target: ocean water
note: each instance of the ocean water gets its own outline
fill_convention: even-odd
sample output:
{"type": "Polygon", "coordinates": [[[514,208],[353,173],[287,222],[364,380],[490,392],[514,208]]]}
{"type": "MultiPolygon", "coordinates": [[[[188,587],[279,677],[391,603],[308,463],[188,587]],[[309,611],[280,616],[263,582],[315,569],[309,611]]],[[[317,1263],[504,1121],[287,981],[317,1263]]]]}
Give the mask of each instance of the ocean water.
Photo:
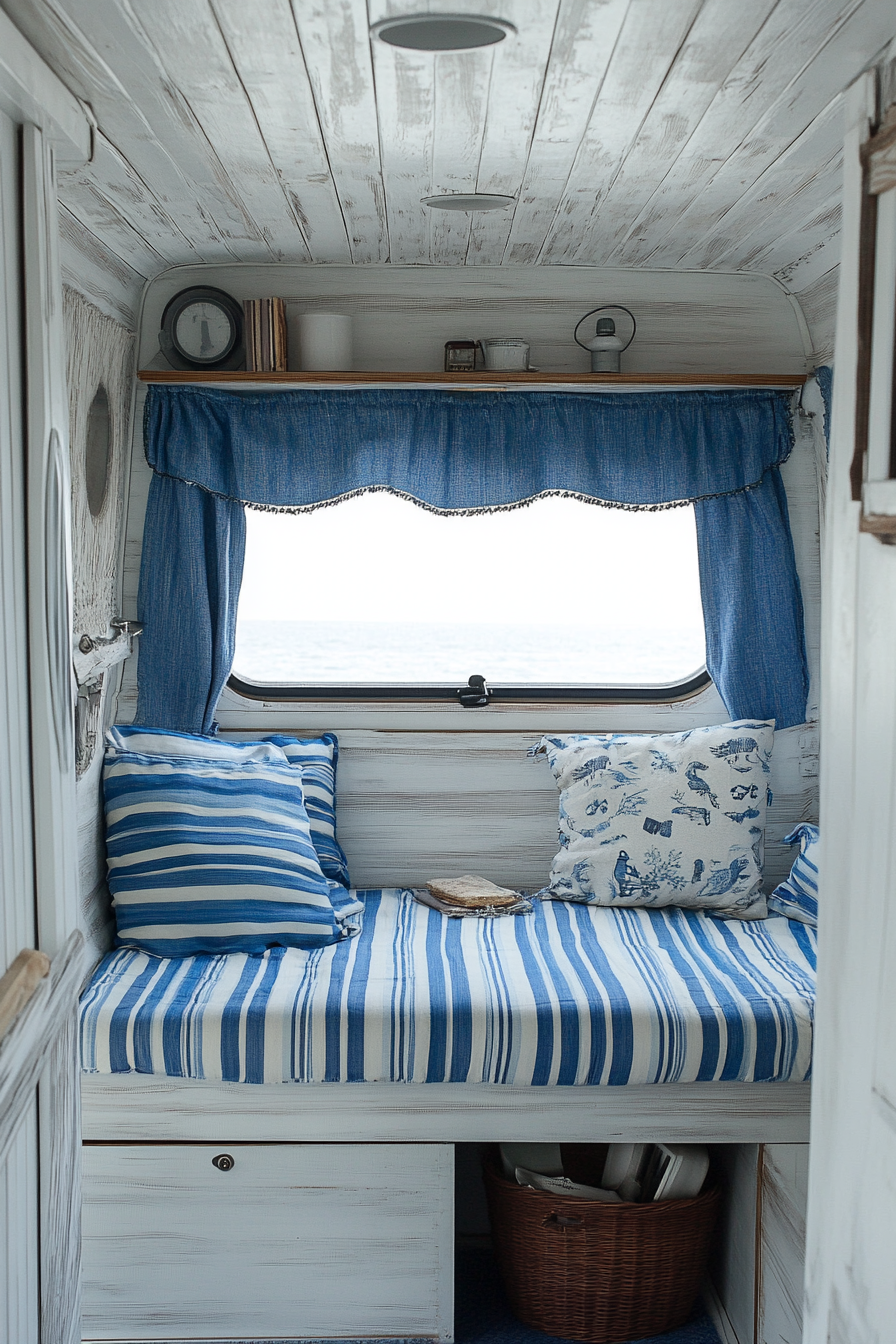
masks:
{"type": "Polygon", "coordinates": [[[598,627],[546,625],[287,621],[241,620],[237,627],[236,674],[258,682],[354,683],[439,682],[465,683],[472,673],[484,675],[490,682],[561,684],[658,684],[683,681],[703,667],[705,656],[704,632],[701,627],[598,627]]]}

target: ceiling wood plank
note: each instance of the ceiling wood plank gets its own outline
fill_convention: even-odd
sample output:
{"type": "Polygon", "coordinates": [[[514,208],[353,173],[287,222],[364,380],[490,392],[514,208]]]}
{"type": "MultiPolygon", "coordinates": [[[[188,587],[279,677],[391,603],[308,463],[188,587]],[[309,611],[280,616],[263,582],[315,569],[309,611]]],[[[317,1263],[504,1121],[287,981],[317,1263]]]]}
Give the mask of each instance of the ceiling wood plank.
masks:
{"type": "Polygon", "coordinates": [[[59,173],[60,197],[67,200],[70,184],[74,193],[80,184],[88,185],[96,195],[105,199],[108,203],[158,256],[171,264],[182,264],[187,257],[192,261],[202,261],[203,257],[194,243],[170,217],[151,189],[119,151],[98,129],[94,134],[94,154],[89,170],[79,169],[72,173],[59,173]]]}
{"type": "Polygon", "coordinates": [[[800,228],[779,241],[775,251],[768,259],[772,275],[789,290],[800,291],[810,286],[828,272],[833,264],[839,261],[842,223],[842,200],[840,189],[806,224],[805,229],[800,228]]]}
{"type": "Polygon", "coordinates": [[[12,17],[69,87],[91,106],[103,132],[144,182],[152,184],[153,193],[183,233],[192,239],[201,256],[208,261],[270,258],[270,253],[237,191],[216,159],[193,113],[161,68],[154,51],[116,0],[66,0],[64,8],[60,0],[3,0],[12,17]]]}
{"type": "Polygon", "coordinates": [[[389,242],[367,12],[365,0],[293,0],[293,9],[334,178],[346,222],[353,261],[358,264],[385,261],[389,258],[389,242]]]}
{"type": "MultiPolygon", "coordinates": [[[[243,207],[250,214],[274,261],[310,259],[300,220],[276,172],[249,99],[235,69],[220,28],[207,0],[156,0],[140,9],[140,23],[170,78],[198,120],[220,164],[241,195],[243,207]]],[[[261,9],[255,16],[261,23],[261,9]]]]}
{"type": "MultiPolygon", "coordinates": [[[[432,196],[477,190],[480,156],[494,55],[491,49],[461,54],[445,53],[435,58],[436,81],[434,113],[432,196]]],[[[429,211],[431,261],[435,264],[465,264],[474,214],[435,209],[429,211]]]]}
{"type": "Polygon", "coordinates": [[[128,264],[111,252],[97,236],[91,232],[61,203],[59,211],[60,258],[63,281],[85,295],[104,312],[123,323],[132,330],[136,330],[140,298],[146,278],[132,269],[128,264]]]}
{"type": "MultiPolygon", "coordinates": [[[[383,177],[387,185],[386,206],[388,222],[389,259],[394,265],[426,264],[430,262],[430,212],[420,203],[423,197],[432,194],[433,148],[435,113],[435,57],[430,54],[397,48],[379,39],[371,42],[383,177]]],[[[386,0],[370,6],[371,23],[404,12],[403,0],[386,0]]]]}
{"type": "MultiPolygon", "coordinates": [[[[671,165],[689,139],[736,62],[751,43],[777,0],[755,0],[749,5],[740,0],[706,0],[640,127],[615,108],[612,115],[635,138],[614,176],[602,142],[606,117],[603,96],[597,105],[556,224],[542,258],[571,257],[584,264],[600,264],[627,235],[633,221],[665,177],[671,165]]],[[[621,42],[629,36],[624,28],[621,42]]]]}
{"type": "Polygon", "coordinates": [[[713,229],[741,195],[750,189],[767,167],[793,143],[885,42],[893,24],[885,6],[861,4],[861,0],[821,0],[808,11],[804,0],[782,0],[762,33],[712,106],[640,221],[636,233],[646,236],[646,244],[620,249],[615,258],[622,264],[674,265],[713,229]]]}
{"type": "Polygon", "coordinates": [[[78,174],[70,174],[65,186],[64,203],[83,225],[103,241],[104,246],[126,262],[128,266],[144,275],[151,276],[166,268],[168,264],[167,258],[155,250],[90,179],[78,174]]]}
{"type": "Polygon", "coordinates": [[[294,214],[298,220],[313,263],[347,263],[352,258],[339,198],[334,183],[302,50],[289,0],[266,0],[262,6],[247,7],[243,0],[210,0],[242,86],[246,92],[268,152],[294,214]]]}
{"type": "Polygon", "coordinates": [[[552,39],[534,134],[503,260],[513,264],[535,264],[554,218],[557,200],[564,189],[629,7],[629,0],[561,0],[552,39]]]}
{"type": "Polygon", "coordinates": [[[569,264],[574,263],[582,228],[591,221],[605,191],[609,189],[699,13],[702,0],[669,0],[660,8],[645,0],[632,0],[615,49],[551,225],[539,253],[539,260],[569,264]]]}
{"type": "Polygon", "coordinates": [[[813,342],[813,360],[817,363],[828,363],[833,357],[834,332],[839,284],[839,265],[835,266],[795,295],[803,311],[813,342]]]}
{"type": "Polygon", "coordinates": [[[838,185],[842,159],[842,99],[836,97],[799,137],[780,154],[724,214],[715,228],[682,256],[682,266],[700,269],[723,266],[727,269],[769,269],[758,260],[781,233],[789,233],[802,215],[803,220],[829,198],[838,185]]]}
{"type": "MultiPolygon", "coordinates": [[[[517,34],[496,47],[490,82],[485,126],[482,140],[476,190],[519,197],[522,187],[537,117],[560,0],[514,0],[513,6],[505,11],[517,27],[517,34]]],[[[513,206],[506,210],[479,213],[472,217],[466,263],[476,265],[499,265],[505,254],[516,210],[513,206]]]]}

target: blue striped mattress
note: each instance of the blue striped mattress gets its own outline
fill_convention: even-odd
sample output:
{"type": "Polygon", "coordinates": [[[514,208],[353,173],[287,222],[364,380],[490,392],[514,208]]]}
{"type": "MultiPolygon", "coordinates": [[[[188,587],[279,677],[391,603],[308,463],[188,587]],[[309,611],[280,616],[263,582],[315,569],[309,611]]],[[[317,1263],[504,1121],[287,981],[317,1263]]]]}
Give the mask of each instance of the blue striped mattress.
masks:
{"type": "Polygon", "coordinates": [[[622,1085],[704,1081],[802,1081],[809,1077],[814,999],[815,930],[780,916],[757,922],[724,922],[686,909],[619,909],[539,900],[529,915],[488,919],[451,919],[414,901],[411,892],[387,889],[361,893],[365,908],[359,936],[312,952],[277,947],[260,954],[205,954],[170,960],[123,947],[103,958],[83,996],[81,1016],[82,1067],[89,1073],[130,1073],[236,1082],[478,1082],[514,1085],[622,1085]]]}

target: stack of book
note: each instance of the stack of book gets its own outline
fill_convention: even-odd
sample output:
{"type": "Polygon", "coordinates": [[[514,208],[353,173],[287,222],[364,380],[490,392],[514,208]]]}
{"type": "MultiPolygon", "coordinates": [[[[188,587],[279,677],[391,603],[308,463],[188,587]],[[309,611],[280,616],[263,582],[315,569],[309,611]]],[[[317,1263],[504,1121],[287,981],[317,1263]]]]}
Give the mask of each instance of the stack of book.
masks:
{"type": "Polygon", "coordinates": [[[258,372],[286,371],[287,367],[287,332],[285,302],[279,298],[244,300],[244,337],[247,371],[258,372]]]}

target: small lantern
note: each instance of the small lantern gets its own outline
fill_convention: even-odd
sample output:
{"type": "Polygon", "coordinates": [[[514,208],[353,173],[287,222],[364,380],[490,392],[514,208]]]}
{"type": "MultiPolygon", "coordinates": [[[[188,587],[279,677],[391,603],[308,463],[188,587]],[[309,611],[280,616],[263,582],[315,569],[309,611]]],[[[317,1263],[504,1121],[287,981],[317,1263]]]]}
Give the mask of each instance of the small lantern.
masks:
{"type": "Polygon", "coordinates": [[[471,372],[475,369],[477,342],[468,338],[445,342],[445,353],[444,366],[446,372],[471,372]]]}
{"type": "Polygon", "coordinates": [[[595,373],[620,374],[620,355],[632,343],[636,330],[636,321],[633,314],[621,305],[609,304],[594,309],[584,315],[575,326],[574,337],[577,344],[589,351],[591,358],[591,371],[595,373]],[[594,336],[586,342],[579,339],[578,332],[583,322],[596,313],[603,312],[608,309],[613,309],[626,313],[631,320],[632,330],[628,340],[624,342],[616,333],[615,321],[609,317],[597,318],[594,336]]]}

